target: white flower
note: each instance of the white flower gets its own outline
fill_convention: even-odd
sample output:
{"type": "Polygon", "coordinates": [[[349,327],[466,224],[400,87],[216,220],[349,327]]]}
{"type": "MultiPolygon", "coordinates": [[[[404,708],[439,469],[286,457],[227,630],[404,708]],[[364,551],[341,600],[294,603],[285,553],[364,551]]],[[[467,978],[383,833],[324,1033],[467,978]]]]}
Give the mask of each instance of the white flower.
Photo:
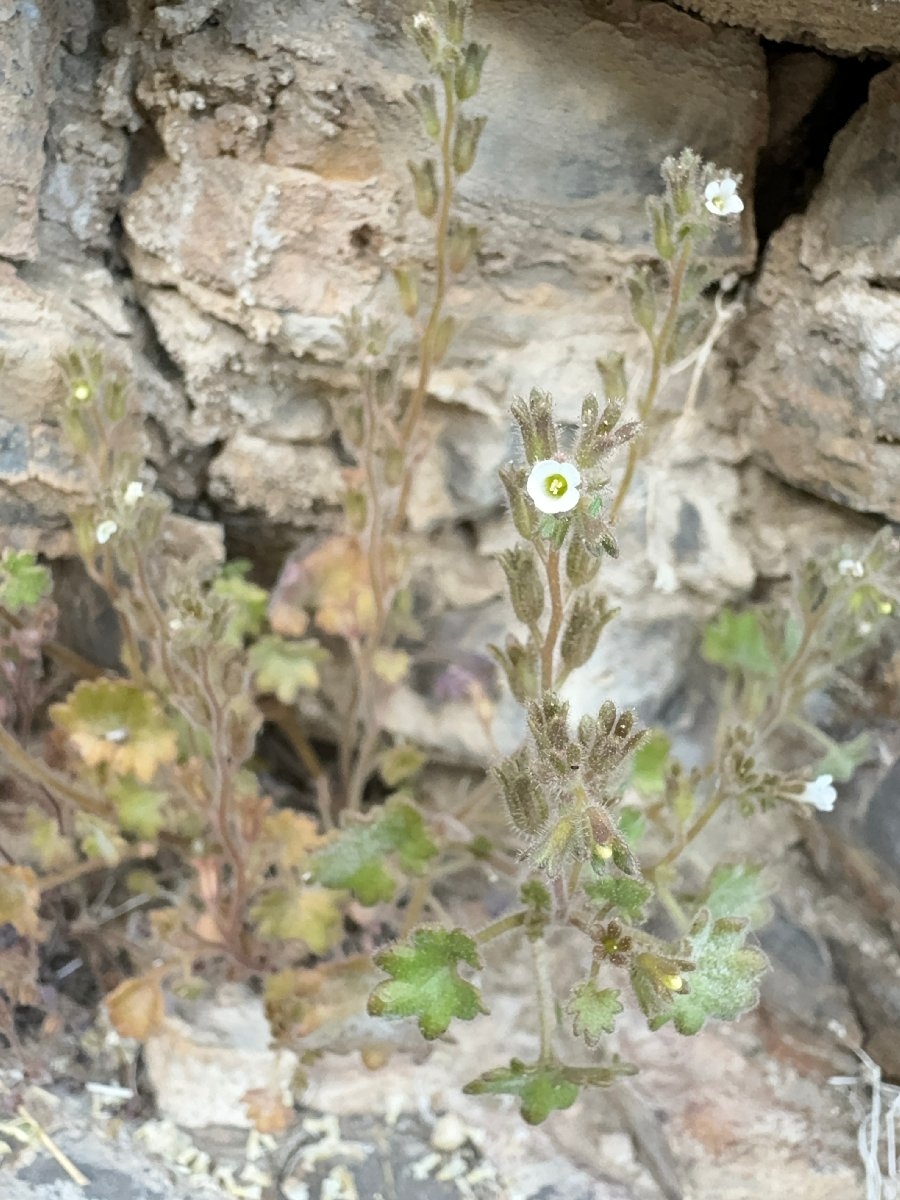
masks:
{"type": "Polygon", "coordinates": [[[808,804],[823,812],[829,812],[833,810],[837,794],[832,784],[833,776],[828,774],[818,776],[814,781],[807,783],[803,792],[799,797],[800,802],[808,804]]]}
{"type": "Polygon", "coordinates": [[[123,500],[126,507],[132,507],[144,496],[145,490],[143,482],[139,481],[130,481],[125,489],[123,500]]]}
{"type": "Polygon", "coordinates": [[[866,572],[864,566],[859,560],[843,559],[838,564],[838,570],[841,575],[857,578],[862,578],[866,572]]]}
{"type": "Polygon", "coordinates": [[[99,545],[105,545],[110,539],[118,530],[118,525],[114,520],[108,519],[99,523],[96,528],[95,535],[96,540],[99,545]]]}
{"type": "Polygon", "coordinates": [[[744,208],[743,202],[737,194],[737,184],[733,178],[728,176],[710,181],[705,188],[705,207],[713,214],[719,216],[726,216],[741,213],[744,208]]]}
{"type": "Polygon", "coordinates": [[[581,495],[578,490],[581,480],[580,473],[574,465],[554,460],[542,460],[533,465],[526,484],[526,490],[540,512],[548,514],[562,513],[570,510],[576,506],[581,495]]]}

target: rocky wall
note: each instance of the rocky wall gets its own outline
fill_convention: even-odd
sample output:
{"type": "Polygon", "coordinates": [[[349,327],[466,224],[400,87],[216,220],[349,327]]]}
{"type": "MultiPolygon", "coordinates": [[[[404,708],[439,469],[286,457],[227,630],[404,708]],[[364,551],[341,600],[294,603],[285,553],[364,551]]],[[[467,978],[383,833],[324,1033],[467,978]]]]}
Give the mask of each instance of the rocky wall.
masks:
{"type": "MultiPolygon", "coordinates": [[[[463,326],[454,351],[435,376],[428,411],[435,449],[418,474],[413,505],[430,658],[450,663],[500,637],[508,621],[493,553],[510,539],[495,470],[512,451],[508,399],[534,385],[550,389],[568,419],[599,382],[593,360],[613,347],[640,354],[621,293],[622,266],[653,256],[644,225],[644,196],[657,188],[660,159],[688,145],[743,176],[744,221],[715,248],[727,282],[716,300],[730,320],[687,414],[672,422],[640,477],[621,534],[623,557],[604,578],[624,613],[571,693],[585,707],[604,694],[689,730],[708,705],[710,684],[694,668],[700,621],[722,603],[783,578],[799,557],[831,544],[859,545],[881,517],[900,519],[900,306],[897,232],[900,111],[897,68],[870,62],[870,97],[831,130],[825,171],[805,160],[811,116],[842,89],[839,60],[793,46],[775,61],[757,34],[809,40],[845,53],[895,50],[899,5],[858,3],[858,19],[840,24],[835,5],[816,5],[818,25],[800,28],[811,6],[716,0],[481,0],[475,18],[479,39],[493,43],[480,102],[489,119],[476,168],[465,178],[460,205],[485,232],[478,263],[449,299],[463,326]],[[753,199],[759,212],[787,208],[759,262],[753,199]],[[774,204],[767,193],[792,171],[802,182],[774,204]]],[[[0,537],[59,557],[71,548],[64,513],[79,473],[60,453],[53,411],[62,384],[55,357],[86,338],[98,339],[132,376],[146,414],[152,464],[185,517],[181,533],[214,552],[224,527],[233,548],[252,547],[262,573],[271,577],[284,551],[336,523],[341,464],[333,415],[355,386],[343,363],[338,321],[354,305],[389,311],[391,263],[422,247],[426,231],[411,207],[405,164],[419,135],[403,95],[421,67],[398,30],[414,6],[385,0],[42,0],[0,0],[0,341],[0,537]]],[[[871,879],[882,902],[886,828],[898,844],[897,807],[881,799],[897,714],[885,700],[881,763],[815,849],[823,869],[871,879]]],[[[482,760],[490,748],[465,706],[436,707],[426,688],[399,694],[391,718],[453,760],[482,760]]],[[[693,383],[690,370],[671,379],[664,402],[678,412],[693,383]]],[[[830,981],[836,972],[824,934],[815,945],[817,967],[830,981]]],[[[514,732],[501,705],[498,737],[514,732]]]]}

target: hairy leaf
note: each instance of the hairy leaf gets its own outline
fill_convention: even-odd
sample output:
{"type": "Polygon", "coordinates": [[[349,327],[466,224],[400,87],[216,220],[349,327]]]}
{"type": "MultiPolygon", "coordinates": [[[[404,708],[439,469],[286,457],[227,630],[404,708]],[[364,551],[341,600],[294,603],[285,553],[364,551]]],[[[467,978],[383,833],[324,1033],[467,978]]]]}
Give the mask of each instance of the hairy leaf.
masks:
{"type": "Polygon", "coordinates": [[[758,928],[770,921],[772,909],[768,897],[771,890],[763,877],[762,870],[758,865],[739,863],[730,865],[721,865],[714,870],[698,905],[707,909],[714,920],[722,917],[747,918],[751,928],[758,928]]]}
{"type": "Polygon", "coordinates": [[[261,937],[271,940],[303,940],[316,955],[325,954],[342,935],[342,916],[338,901],[339,897],[332,890],[307,886],[300,889],[283,887],[273,889],[259,898],[250,911],[250,917],[261,937]]]}
{"type": "Polygon", "coordinates": [[[31,552],[6,549],[0,561],[0,604],[13,612],[33,607],[41,599],[51,592],[52,580],[49,570],[45,567],[37,564],[35,556],[31,552]]]}
{"type": "Polygon", "coordinates": [[[387,856],[395,856],[401,868],[409,874],[421,874],[430,858],[437,854],[437,848],[427,835],[422,817],[410,803],[395,796],[373,817],[351,819],[312,859],[311,868],[314,878],[324,886],[351,890],[362,904],[371,905],[392,900],[399,882],[385,864],[387,856]]]}
{"type": "Polygon", "coordinates": [[[624,1010],[619,998],[620,994],[618,990],[609,988],[599,989],[593,981],[587,981],[573,987],[566,1009],[567,1013],[574,1018],[573,1029],[575,1036],[582,1037],[589,1046],[596,1046],[603,1034],[609,1034],[613,1032],[616,1017],[624,1010]]]}
{"type": "Polygon", "coordinates": [[[492,1094],[507,1094],[519,1097],[521,1115],[528,1124],[535,1125],[542,1123],[553,1111],[569,1108],[579,1096],[580,1087],[567,1078],[562,1067],[554,1063],[526,1064],[514,1057],[508,1066],[496,1068],[485,1073],[465,1086],[464,1093],[473,1095],[492,1094]]]}
{"type": "Polygon", "coordinates": [[[320,684],[318,665],[328,657],[327,652],[313,639],[298,641],[287,640],[277,635],[268,635],[256,642],[250,649],[249,660],[256,673],[256,682],[260,692],[273,693],[283,704],[291,705],[301,691],[315,690],[320,684]]]}
{"type": "Polygon", "coordinates": [[[639,880],[627,877],[610,876],[584,882],[583,889],[586,895],[592,900],[603,906],[612,905],[628,921],[638,922],[643,918],[644,910],[653,894],[652,888],[639,880]]]}
{"type": "Polygon", "coordinates": [[[744,944],[750,923],[745,919],[720,918],[715,921],[705,909],[697,917],[687,937],[696,966],[690,976],[689,991],[671,993],[668,1009],[650,1018],[650,1027],[657,1030],[671,1019],[679,1033],[686,1035],[696,1034],[710,1018],[730,1020],[755,1007],[759,1000],[758,981],[768,965],[765,955],[757,948],[744,944]]]}
{"type": "Polygon", "coordinates": [[[487,1011],[477,988],[459,976],[458,968],[461,963],[477,969],[481,964],[475,942],[460,929],[420,928],[413,933],[408,941],[379,952],[373,961],[392,978],[378,984],[369,998],[368,1011],[372,1016],[417,1017],[421,1033],[428,1039],[436,1038],[445,1032],[453,1018],[470,1020],[487,1011]]]}
{"type": "Polygon", "coordinates": [[[703,656],[711,663],[762,677],[772,677],[776,670],[765,636],[758,613],[751,609],[739,613],[725,607],[707,628],[703,643],[703,656]]]}
{"type": "Polygon", "coordinates": [[[671,748],[671,742],[667,735],[660,731],[653,731],[635,751],[632,757],[631,783],[641,792],[648,795],[654,795],[662,792],[665,786],[666,768],[671,748]]]}

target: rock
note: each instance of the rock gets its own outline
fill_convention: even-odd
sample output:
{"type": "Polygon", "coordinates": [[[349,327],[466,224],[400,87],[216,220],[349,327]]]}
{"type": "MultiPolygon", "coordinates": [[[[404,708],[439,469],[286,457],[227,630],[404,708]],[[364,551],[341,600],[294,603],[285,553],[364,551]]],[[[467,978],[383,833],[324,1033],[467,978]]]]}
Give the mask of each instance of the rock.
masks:
{"type": "Polygon", "coordinates": [[[0,0],[0,143],[4,148],[0,171],[0,257],[18,260],[35,258],[37,253],[38,200],[44,164],[43,145],[48,126],[52,64],[62,28],[64,3],[60,0],[48,0],[42,5],[0,0]]]}
{"type": "Polygon", "coordinates": [[[748,361],[739,378],[748,400],[747,437],[760,461],[790,483],[861,511],[900,518],[900,378],[897,325],[900,320],[900,298],[892,282],[900,273],[900,241],[895,237],[899,210],[892,182],[900,168],[893,150],[893,116],[900,94],[900,68],[892,68],[872,79],[869,102],[837,137],[827,161],[824,178],[806,215],[792,218],[774,236],[768,250],[750,318],[741,333],[748,361]]]}
{"type": "Polygon", "coordinates": [[[299,446],[271,441],[245,433],[237,433],[210,466],[209,494],[232,508],[253,509],[275,520],[287,521],[295,525],[307,524],[314,508],[324,504],[337,505],[342,489],[342,464],[333,450],[318,446],[299,446]]]}
{"type": "Polygon", "coordinates": [[[175,1015],[167,1015],[163,1027],[148,1040],[145,1046],[146,1065],[161,1115],[187,1130],[217,1125],[248,1129],[251,1123],[241,1097],[252,1089],[289,1090],[300,1061],[292,1051],[270,1048],[270,1032],[261,1001],[236,987],[219,988],[216,1000],[197,1004],[191,1007],[190,1022],[175,1015]]]}
{"type": "Polygon", "coordinates": [[[836,51],[851,54],[866,52],[893,54],[900,48],[900,15],[891,4],[874,4],[867,0],[673,0],[679,7],[698,14],[709,22],[738,26],[754,30],[772,41],[815,44],[836,51]]]}

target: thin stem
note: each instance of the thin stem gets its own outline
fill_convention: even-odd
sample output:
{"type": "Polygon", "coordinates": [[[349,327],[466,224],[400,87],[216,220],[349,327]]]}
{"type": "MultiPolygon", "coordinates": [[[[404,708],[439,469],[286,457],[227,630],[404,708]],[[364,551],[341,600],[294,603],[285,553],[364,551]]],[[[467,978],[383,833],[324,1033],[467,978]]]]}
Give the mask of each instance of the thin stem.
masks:
{"type": "MultiPolygon", "coordinates": [[[[49,641],[42,644],[41,649],[46,656],[79,678],[93,679],[98,678],[105,674],[104,669],[92,663],[67,647],[56,641],[49,641]]],[[[20,630],[24,628],[24,623],[19,617],[0,606],[0,618],[7,622],[13,629],[20,630]]]]}
{"type": "MultiPolygon", "coordinates": [[[[671,276],[668,307],[658,334],[652,339],[652,353],[650,375],[644,394],[637,406],[638,418],[645,423],[651,414],[661,381],[666,358],[677,320],[685,274],[691,255],[691,241],[686,239],[671,276]]],[[[630,441],[625,470],[610,509],[609,522],[615,521],[630,490],[637,465],[644,452],[638,438],[630,441]]]]}
{"type": "Polygon", "coordinates": [[[394,520],[394,528],[397,533],[405,523],[413,478],[420,456],[413,453],[413,441],[422,415],[434,361],[435,343],[446,294],[448,274],[447,241],[454,190],[454,171],[452,159],[452,141],[455,124],[456,97],[450,73],[445,73],[443,81],[444,91],[444,119],[441,146],[442,186],[435,235],[436,279],[431,309],[420,344],[419,371],[416,385],[401,427],[401,445],[409,451],[400,488],[394,520]]]}
{"type": "Polygon", "coordinates": [[[550,548],[545,565],[551,604],[549,620],[541,654],[541,685],[543,691],[549,691],[554,685],[554,656],[563,618],[564,606],[560,573],[560,553],[558,549],[550,548]]]}
{"type": "Polygon", "coordinates": [[[540,1045],[539,1061],[543,1063],[553,1060],[552,1037],[555,1016],[553,1004],[553,994],[546,945],[542,939],[535,939],[531,944],[534,968],[534,976],[539,1015],[540,1045]]]}
{"type": "Polygon", "coordinates": [[[523,926],[527,917],[527,911],[521,910],[507,915],[493,922],[485,927],[476,934],[474,939],[478,945],[484,945],[512,930],[523,926]]]}
{"type": "Polygon", "coordinates": [[[71,782],[67,778],[27,752],[4,727],[0,724],[0,758],[4,759],[14,772],[45,789],[53,795],[64,798],[79,808],[98,816],[107,817],[109,810],[100,800],[71,782]]]}
{"type": "Polygon", "coordinates": [[[653,878],[659,870],[673,863],[706,827],[716,814],[727,798],[727,793],[722,788],[718,788],[709,802],[697,818],[682,836],[659,861],[644,872],[653,878]]]}

